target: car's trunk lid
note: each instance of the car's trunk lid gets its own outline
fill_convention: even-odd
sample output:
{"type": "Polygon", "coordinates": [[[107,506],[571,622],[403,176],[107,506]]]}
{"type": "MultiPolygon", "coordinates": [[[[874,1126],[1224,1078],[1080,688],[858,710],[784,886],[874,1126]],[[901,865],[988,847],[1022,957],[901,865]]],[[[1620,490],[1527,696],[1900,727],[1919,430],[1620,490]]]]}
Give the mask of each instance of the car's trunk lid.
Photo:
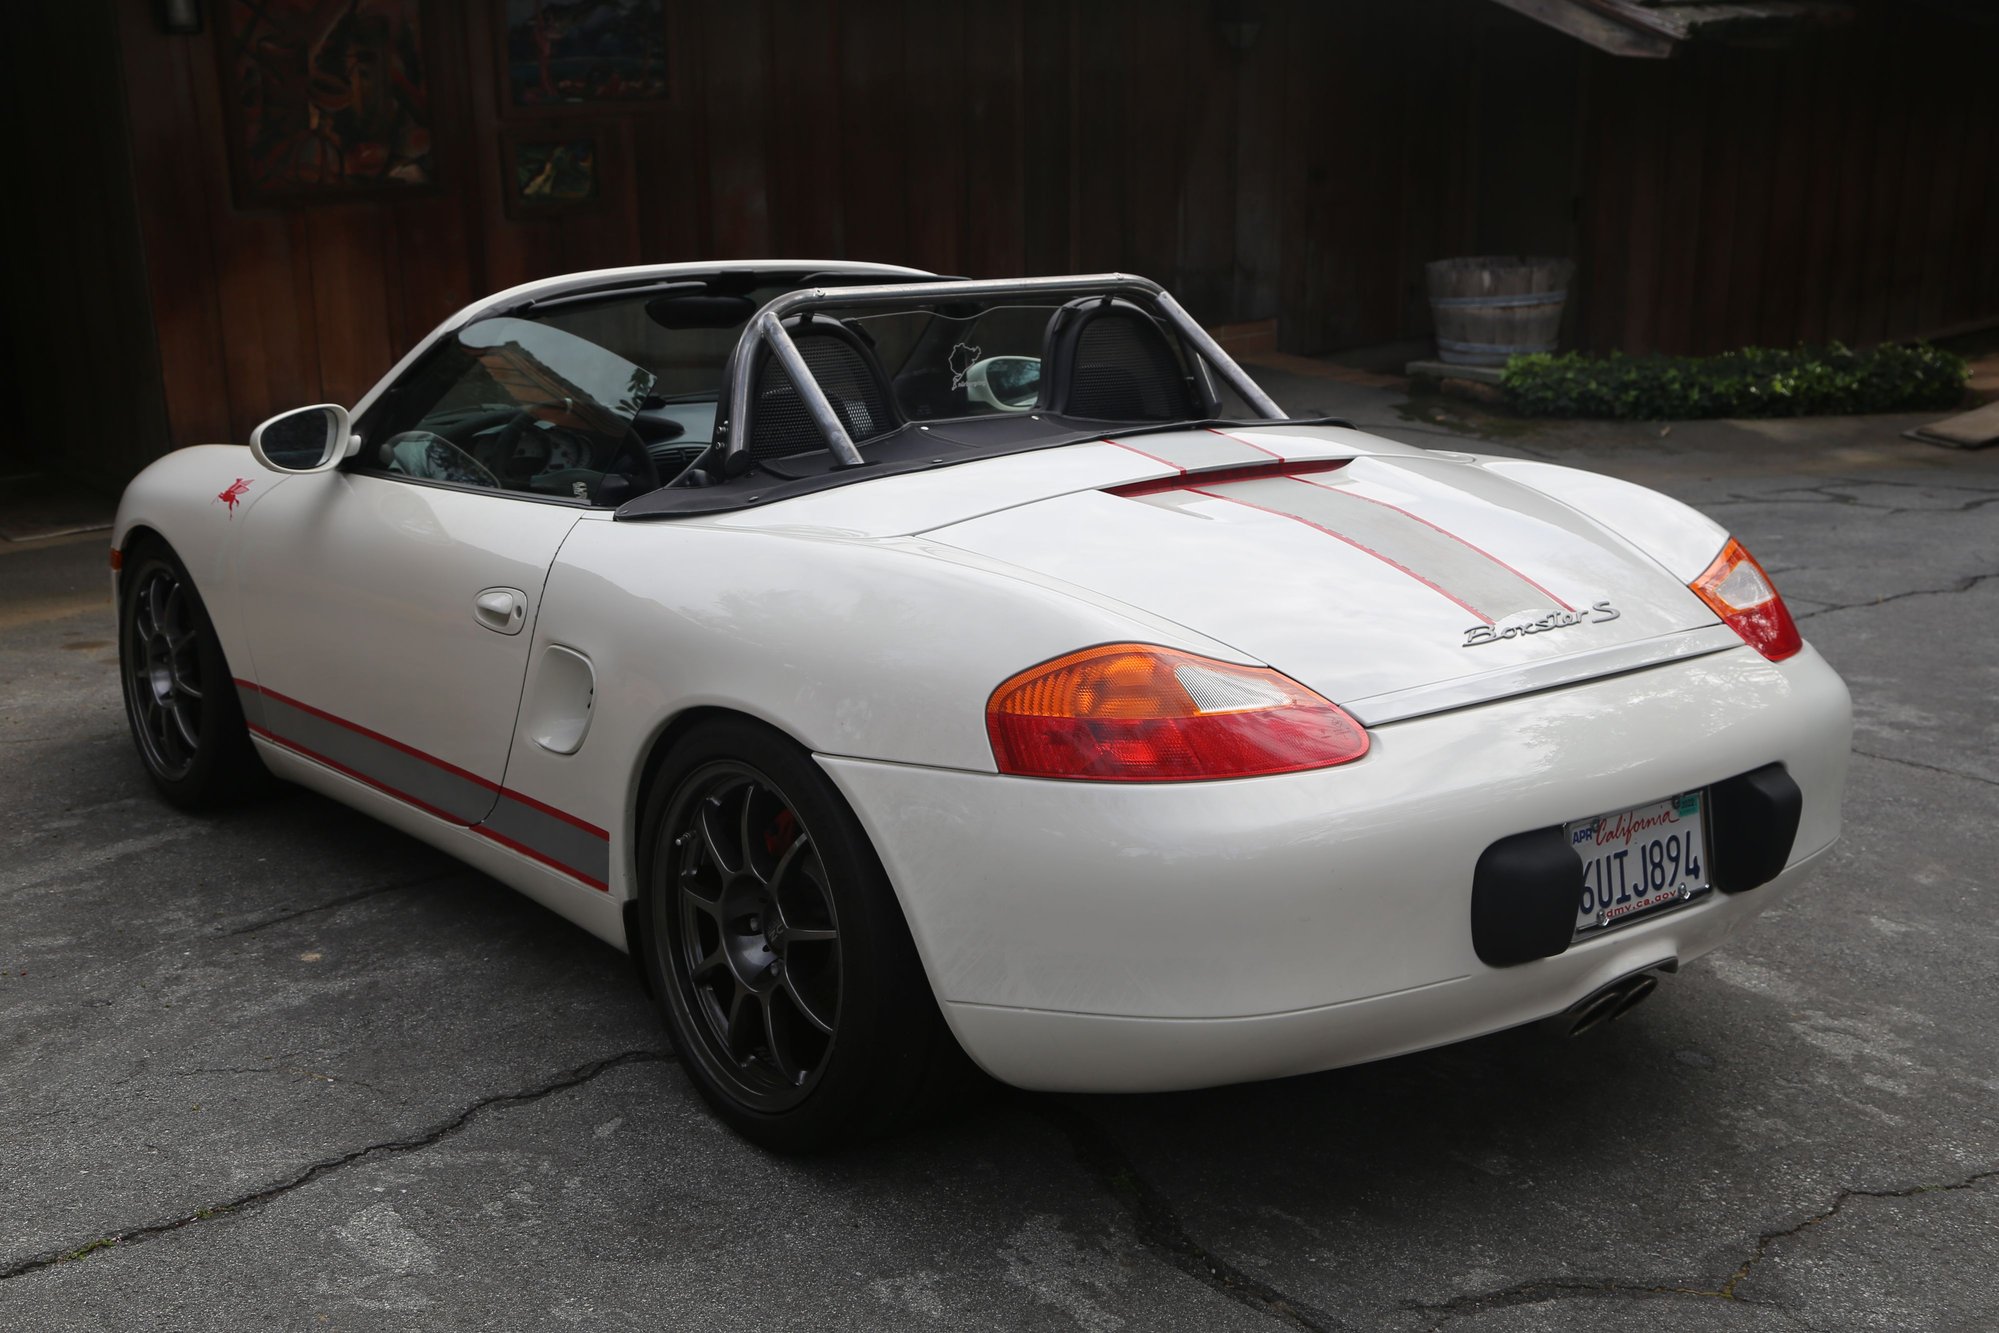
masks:
{"type": "Polygon", "coordinates": [[[1250,446],[1231,455],[1192,435],[1140,436],[1119,445],[1154,461],[1151,477],[1031,501],[930,530],[927,539],[1144,609],[1277,668],[1368,720],[1463,704],[1598,675],[1735,642],[1705,605],[1669,573],[1588,516],[1459,456],[1401,452],[1353,455],[1351,443],[1247,431],[1218,438],[1250,446]]]}

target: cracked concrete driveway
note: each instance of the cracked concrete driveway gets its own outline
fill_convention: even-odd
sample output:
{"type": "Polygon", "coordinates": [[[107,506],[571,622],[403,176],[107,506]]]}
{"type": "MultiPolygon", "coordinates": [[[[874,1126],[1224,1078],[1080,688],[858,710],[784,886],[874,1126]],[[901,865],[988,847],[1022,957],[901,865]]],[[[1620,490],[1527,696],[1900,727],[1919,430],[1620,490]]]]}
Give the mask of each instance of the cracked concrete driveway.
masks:
{"type": "MultiPolygon", "coordinates": [[[[955,1124],[826,1161],[773,1160],[718,1130],[679,1074],[623,957],[413,841],[296,790],[225,817],[193,820],[157,802],[141,777],[119,710],[101,537],[12,550],[0,562],[0,1183],[0,1329],[857,1328],[1591,1330],[1989,1329],[1999,1322],[1999,709],[1999,454],[1959,455],[1901,441],[1883,421],[1509,431],[1489,447],[1597,467],[1678,493],[1730,523],[1782,584],[1809,636],[1851,682],[1859,718],[1845,838],[1814,883],[1611,1029],[1574,1042],[1537,1028],[1344,1072],[1206,1093],[1119,1099],[996,1095],[955,1124]]],[[[1465,445],[1464,423],[1394,415],[1388,394],[1287,380],[1279,401],[1338,409],[1418,443],[1465,445]]]]}

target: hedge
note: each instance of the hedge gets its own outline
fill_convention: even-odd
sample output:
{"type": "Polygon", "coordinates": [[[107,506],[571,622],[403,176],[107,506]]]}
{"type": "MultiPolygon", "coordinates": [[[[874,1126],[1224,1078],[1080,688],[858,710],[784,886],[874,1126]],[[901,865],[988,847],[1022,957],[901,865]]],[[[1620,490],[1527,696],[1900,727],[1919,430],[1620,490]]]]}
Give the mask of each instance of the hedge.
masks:
{"type": "Polygon", "coordinates": [[[1645,357],[1536,354],[1511,358],[1503,373],[1501,385],[1510,408],[1530,416],[1654,420],[1822,415],[1948,408],[1961,402],[1969,371],[1963,356],[1926,344],[1885,344],[1861,353],[1837,344],[1781,349],[1750,348],[1711,357],[1645,357]]]}

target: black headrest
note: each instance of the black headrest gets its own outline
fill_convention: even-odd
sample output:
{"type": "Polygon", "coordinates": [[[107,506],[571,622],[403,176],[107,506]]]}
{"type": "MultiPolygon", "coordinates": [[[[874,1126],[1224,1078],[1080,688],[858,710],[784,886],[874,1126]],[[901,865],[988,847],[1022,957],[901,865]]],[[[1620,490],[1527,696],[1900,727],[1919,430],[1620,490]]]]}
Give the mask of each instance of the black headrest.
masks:
{"type": "Polygon", "coordinates": [[[1051,319],[1044,343],[1039,409],[1066,417],[1135,422],[1198,420],[1215,415],[1156,320],[1138,306],[1120,298],[1095,296],[1066,303],[1051,319]]]}
{"type": "MultiPolygon", "coordinates": [[[[903,424],[889,381],[866,341],[841,320],[807,314],[786,319],[782,323],[849,436],[857,445],[892,431],[903,424]]],[[[757,368],[753,377],[746,454],[754,460],[773,459],[826,449],[827,442],[784,367],[764,343],[756,348],[757,368]]],[[[721,411],[726,415],[736,353],[725,370],[721,411]]]]}

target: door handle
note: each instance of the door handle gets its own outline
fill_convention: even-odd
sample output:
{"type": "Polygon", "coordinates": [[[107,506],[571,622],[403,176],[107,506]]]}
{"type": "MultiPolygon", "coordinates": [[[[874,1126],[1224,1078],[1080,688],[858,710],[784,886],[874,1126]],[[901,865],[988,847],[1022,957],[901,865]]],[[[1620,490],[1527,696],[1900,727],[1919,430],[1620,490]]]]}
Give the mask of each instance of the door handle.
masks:
{"type": "Polygon", "coordinates": [[[525,622],[526,596],[519,589],[496,587],[483,590],[475,597],[474,612],[475,618],[483,627],[510,636],[519,633],[525,622]]]}

